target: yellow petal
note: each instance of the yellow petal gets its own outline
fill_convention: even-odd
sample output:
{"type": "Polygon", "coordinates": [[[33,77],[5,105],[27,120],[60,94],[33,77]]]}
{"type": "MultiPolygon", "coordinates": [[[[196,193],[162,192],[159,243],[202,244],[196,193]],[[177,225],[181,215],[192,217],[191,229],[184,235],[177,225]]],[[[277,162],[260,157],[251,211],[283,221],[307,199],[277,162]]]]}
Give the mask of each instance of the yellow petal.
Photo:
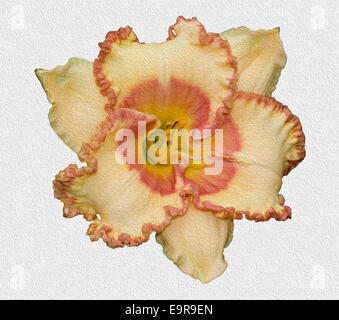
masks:
{"type": "MultiPolygon", "coordinates": [[[[133,89],[142,87],[146,83],[157,82],[161,87],[168,88],[171,81],[183,83],[185,87],[189,86],[193,89],[186,93],[187,103],[196,97],[197,91],[207,97],[207,102],[203,105],[208,107],[209,118],[214,118],[216,110],[232,99],[235,93],[236,71],[236,65],[230,52],[227,41],[222,40],[218,35],[206,33],[204,27],[194,18],[189,20],[179,17],[176,24],[169,31],[169,38],[167,42],[146,44],[135,41],[135,37],[130,28],[123,29],[118,32],[109,32],[104,42],[100,44],[101,51],[94,63],[94,72],[102,93],[108,96],[117,106],[129,96],[133,89]]],[[[138,111],[152,113],[166,109],[159,105],[155,106],[149,105],[138,111]]],[[[167,119],[168,122],[176,119],[167,119]]],[[[163,117],[157,114],[158,118],[163,117]]]]}
{"type": "Polygon", "coordinates": [[[202,211],[190,206],[185,215],[173,218],[170,224],[160,233],[156,235],[157,242],[163,246],[163,250],[167,257],[175,263],[181,270],[204,283],[206,283],[218,277],[225,271],[227,264],[224,258],[223,253],[224,248],[228,246],[232,239],[233,233],[233,219],[228,219],[224,220],[216,218],[212,213],[202,211]]]}
{"type": "Polygon", "coordinates": [[[279,28],[268,30],[264,30],[252,31],[245,27],[240,27],[235,29],[231,29],[220,34],[223,39],[228,40],[230,44],[232,53],[237,58],[239,76],[238,89],[243,91],[252,92],[268,96],[274,91],[279,78],[280,74],[286,63],[286,55],[279,34],[279,28]]]}
{"type": "Polygon", "coordinates": [[[80,150],[82,143],[89,141],[91,136],[95,133],[98,123],[104,120],[107,115],[104,108],[108,102],[107,98],[101,95],[99,89],[97,88],[93,74],[93,65],[91,62],[77,58],[71,58],[66,65],[57,67],[50,71],[37,68],[36,73],[47,95],[48,101],[53,105],[49,112],[49,118],[51,126],[57,134],[70,148],[76,152],[80,150]]]}
{"type": "Polygon", "coordinates": [[[131,168],[126,164],[121,164],[116,157],[117,143],[114,136],[119,128],[129,128],[140,120],[149,123],[155,122],[155,118],[129,109],[122,109],[118,118],[117,113],[111,114],[109,119],[101,125],[101,130],[90,144],[84,144],[79,154],[80,160],[88,162],[88,166],[79,168],[75,165],[71,165],[57,175],[54,182],[55,196],[64,202],[64,215],[69,218],[82,213],[87,220],[95,220],[90,226],[88,230],[91,240],[95,241],[101,238],[111,247],[129,246],[138,245],[148,240],[151,231],[161,231],[169,223],[172,216],[186,212],[186,201],[176,193],[164,194],[152,191],[149,186],[141,181],[139,171],[131,168]]]}
{"type": "MultiPolygon", "coordinates": [[[[217,177],[204,175],[202,171],[189,174],[190,179],[205,191],[200,197],[200,202],[194,201],[198,208],[212,210],[220,217],[229,218],[240,218],[244,215],[249,219],[259,221],[267,220],[273,217],[279,220],[285,220],[290,217],[291,209],[284,205],[284,198],[278,194],[281,187],[282,176],[286,174],[300,162],[305,157],[304,136],[298,118],[291,114],[290,110],[272,98],[241,92],[234,101],[231,114],[225,115],[225,119],[231,117],[233,122],[238,126],[239,146],[231,154],[227,148],[224,157],[228,164],[227,170],[230,174],[226,185],[217,177]],[[211,188],[207,187],[210,183],[211,188]]],[[[230,131],[224,130],[224,142],[228,140],[230,131]]],[[[229,125],[228,121],[224,124],[229,125]]]]}

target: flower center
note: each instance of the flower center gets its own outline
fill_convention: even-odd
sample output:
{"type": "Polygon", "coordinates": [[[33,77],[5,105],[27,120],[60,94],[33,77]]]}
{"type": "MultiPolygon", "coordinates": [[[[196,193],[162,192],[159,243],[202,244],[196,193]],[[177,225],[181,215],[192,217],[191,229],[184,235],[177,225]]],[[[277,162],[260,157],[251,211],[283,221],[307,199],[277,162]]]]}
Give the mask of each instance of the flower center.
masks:
{"type": "Polygon", "coordinates": [[[189,83],[181,79],[171,78],[167,84],[163,84],[156,78],[144,81],[133,87],[120,103],[119,108],[130,108],[146,114],[154,115],[162,124],[160,128],[166,133],[161,140],[158,139],[145,141],[146,147],[143,152],[147,154],[146,164],[142,165],[137,164],[131,167],[140,172],[140,179],[152,190],[164,194],[169,194],[175,192],[176,175],[175,168],[171,163],[178,163],[172,160],[172,158],[178,158],[180,162],[183,154],[186,156],[187,135],[185,129],[189,132],[193,129],[203,129],[207,124],[209,120],[210,111],[210,100],[207,94],[200,88],[189,83]],[[155,161],[147,161],[151,159],[155,161]]]}
{"type": "Polygon", "coordinates": [[[167,138],[167,146],[170,142],[170,130],[173,129],[181,130],[182,129],[186,126],[186,123],[182,121],[178,118],[177,117],[174,121],[170,121],[165,124],[165,131],[167,138]]]}

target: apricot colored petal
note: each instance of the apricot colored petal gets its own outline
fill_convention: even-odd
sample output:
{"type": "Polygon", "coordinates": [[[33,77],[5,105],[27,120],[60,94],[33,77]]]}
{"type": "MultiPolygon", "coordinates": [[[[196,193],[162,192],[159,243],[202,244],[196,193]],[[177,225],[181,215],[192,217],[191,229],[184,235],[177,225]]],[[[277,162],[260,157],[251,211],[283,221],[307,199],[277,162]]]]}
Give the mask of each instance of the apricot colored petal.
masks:
{"type": "Polygon", "coordinates": [[[220,34],[221,38],[228,40],[231,47],[232,54],[237,58],[239,78],[238,85],[238,89],[243,91],[252,92],[268,96],[275,90],[280,74],[286,63],[286,55],[279,34],[279,28],[268,30],[262,30],[252,31],[244,26],[239,28],[231,29],[220,34]]]}
{"type": "Polygon", "coordinates": [[[55,196],[64,202],[64,216],[71,217],[82,213],[87,220],[95,220],[90,226],[87,233],[94,242],[101,237],[111,248],[120,247],[125,245],[134,246],[147,241],[152,231],[160,232],[170,221],[171,217],[186,212],[187,200],[176,193],[162,195],[158,192],[154,192],[144,183],[140,179],[139,171],[131,169],[128,165],[119,163],[116,157],[117,143],[115,139],[115,134],[119,128],[135,128],[138,121],[145,121],[152,127],[156,122],[156,118],[130,109],[121,109],[110,114],[109,119],[101,124],[101,131],[97,134],[90,144],[84,144],[79,154],[79,160],[87,162],[88,166],[79,168],[75,165],[71,165],[57,175],[54,184],[55,196]]]}
{"type": "Polygon", "coordinates": [[[76,152],[80,150],[82,143],[88,142],[94,133],[99,122],[104,120],[106,116],[105,106],[108,102],[107,98],[102,96],[95,83],[95,79],[93,75],[93,65],[91,62],[77,58],[71,58],[66,65],[57,67],[50,71],[37,68],[36,73],[47,95],[48,100],[52,105],[49,114],[49,118],[51,126],[57,134],[70,148],[76,152]]]}
{"type": "Polygon", "coordinates": [[[224,220],[216,218],[211,212],[205,212],[190,206],[185,215],[173,218],[171,222],[161,233],[157,233],[156,238],[157,242],[163,246],[163,250],[167,257],[177,265],[179,269],[204,283],[206,283],[220,276],[225,270],[227,266],[223,253],[225,247],[227,247],[231,241],[233,236],[233,219],[228,219],[224,220]]]}
{"type": "MultiPolygon", "coordinates": [[[[224,180],[214,176],[205,176],[202,170],[190,175],[190,180],[194,182],[206,192],[195,198],[194,202],[197,207],[201,209],[214,211],[218,217],[242,219],[243,214],[249,220],[264,221],[273,217],[279,220],[285,220],[290,217],[291,211],[289,207],[283,206],[284,198],[278,194],[282,183],[282,176],[288,174],[305,156],[304,144],[305,140],[299,120],[289,109],[272,98],[241,92],[234,101],[231,113],[224,117],[232,117],[232,121],[237,125],[239,134],[239,147],[233,152],[229,153],[228,148],[224,154],[224,159],[232,168],[232,176],[225,185],[224,180]],[[208,184],[212,185],[212,192],[208,193],[208,184]]],[[[224,141],[228,141],[232,132],[224,129],[224,141]]],[[[229,121],[224,121],[227,126],[229,121]]]]}
{"type": "MultiPolygon", "coordinates": [[[[207,97],[207,101],[203,100],[203,106],[207,107],[208,120],[214,116],[216,110],[234,98],[237,78],[236,66],[227,41],[223,40],[216,34],[207,33],[202,25],[194,18],[189,20],[179,17],[176,24],[170,27],[168,41],[161,43],[154,43],[146,44],[135,41],[131,29],[126,28],[117,32],[109,32],[104,42],[99,44],[101,48],[99,56],[94,63],[94,72],[97,78],[97,83],[102,93],[118,106],[127,99],[132,91],[146,83],[158,83],[161,87],[166,88],[164,95],[168,97],[166,101],[173,101],[170,97],[172,93],[170,82],[175,82],[179,85],[184,82],[186,88],[190,86],[191,90],[184,90],[185,98],[178,101],[183,109],[191,103],[184,103],[194,100],[197,94],[207,97]]],[[[143,113],[148,107],[149,113],[162,111],[162,100],[159,99],[155,109],[151,104],[143,107],[143,113]]],[[[157,114],[158,119],[162,116],[157,114]]],[[[122,107],[126,107],[125,102],[122,107]]],[[[176,94],[177,90],[172,94],[176,94]]]]}

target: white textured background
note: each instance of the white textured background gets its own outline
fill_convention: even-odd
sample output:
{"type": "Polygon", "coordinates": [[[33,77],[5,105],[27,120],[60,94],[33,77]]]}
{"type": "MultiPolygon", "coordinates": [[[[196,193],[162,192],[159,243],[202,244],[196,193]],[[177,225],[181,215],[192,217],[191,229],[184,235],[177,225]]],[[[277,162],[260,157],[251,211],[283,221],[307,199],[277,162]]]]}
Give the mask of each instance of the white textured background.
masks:
{"type": "Polygon", "coordinates": [[[49,298],[167,299],[247,299],[339,298],[339,259],[338,164],[338,55],[338,1],[188,1],[51,1],[7,1],[1,0],[0,33],[1,54],[0,67],[1,80],[0,105],[0,194],[1,208],[0,237],[0,298],[49,298]],[[235,223],[234,240],[224,253],[230,265],[224,275],[205,286],[181,272],[162,253],[162,248],[152,239],[141,247],[112,250],[101,242],[91,243],[85,233],[88,223],[83,218],[66,219],[62,218],[62,203],[53,198],[52,183],[55,173],[78,159],[57,137],[50,127],[47,116],[49,104],[34,72],[36,67],[52,68],[74,56],[93,60],[98,53],[97,43],[103,40],[106,32],[128,24],[132,26],[141,41],[161,41],[167,37],[167,27],[174,23],[178,15],[197,16],[208,31],[221,32],[232,27],[244,25],[253,29],[281,27],[281,36],[289,59],[274,95],[277,99],[290,106],[291,110],[300,117],[307,140],[307,156],[304,162],[285,179],[282,192],[293,211],[293,219],[286,222],[269,221],[263,224],[240,220],[235,223]]]}

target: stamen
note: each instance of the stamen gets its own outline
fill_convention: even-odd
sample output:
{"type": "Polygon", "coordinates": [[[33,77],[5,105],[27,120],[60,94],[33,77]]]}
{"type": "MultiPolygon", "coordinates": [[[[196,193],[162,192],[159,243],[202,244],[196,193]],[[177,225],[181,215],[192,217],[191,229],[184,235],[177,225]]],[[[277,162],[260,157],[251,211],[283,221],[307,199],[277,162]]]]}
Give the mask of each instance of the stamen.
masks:
{"type": "Polygon", "coordinates": [[[177,117],[177,120],[176,118],[172,127],[173,128],[175,128],[178,123],[179,123],[179,119],[177,117]]]}
{"type": "Polygon", "coordinates": [[[171,128],[173,123],[170,121],[166,123],[165,128],[166,130],[170,128],[171,128]]]}
{"type": "Polygon", "coordinates": [[[173,121],[168,121],[165,126],[165,131],[167,138],[167,144],[169,144],[170,140],[170,130],[172,129],[176,129],[180,130],[184,128],[186,125],[186,123],[185,122],[181,122],[179,118],[177,118],[173,121]]]}

